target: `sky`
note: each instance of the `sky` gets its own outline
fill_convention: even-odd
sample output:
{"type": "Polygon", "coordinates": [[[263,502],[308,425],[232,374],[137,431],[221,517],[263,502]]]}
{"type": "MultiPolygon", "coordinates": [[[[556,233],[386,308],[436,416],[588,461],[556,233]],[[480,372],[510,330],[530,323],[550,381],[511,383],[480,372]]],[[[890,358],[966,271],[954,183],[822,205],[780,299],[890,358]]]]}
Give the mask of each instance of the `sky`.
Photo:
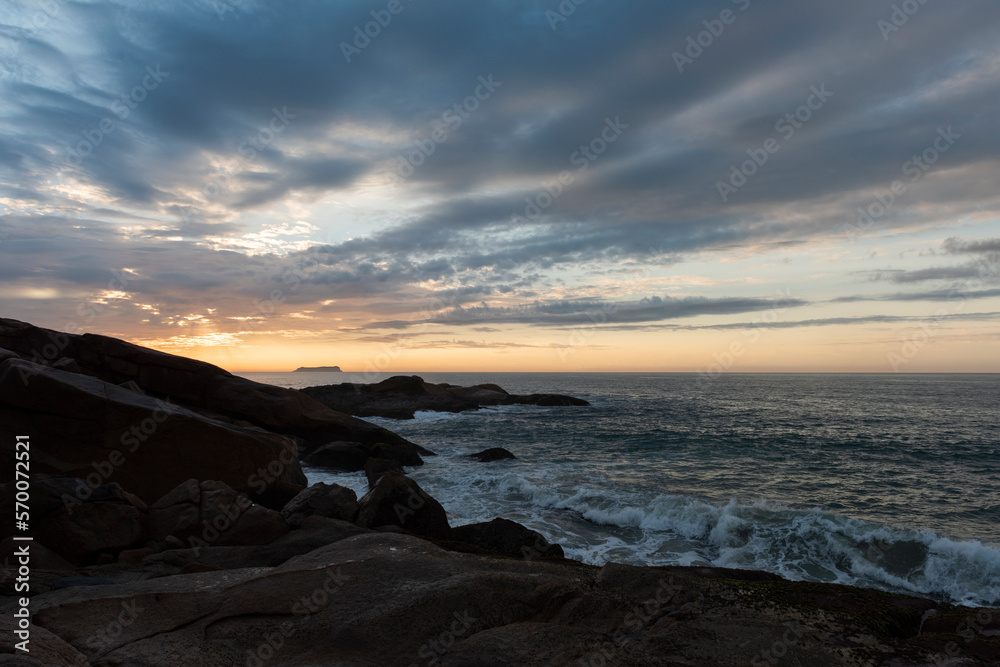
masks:
{"type": "Polygon", "coordinates": [[[715,2],[560,0],[269,2],[250,0],[127,1],[7,0],[0,9],[0,315],[59,330],[105,334],[245,372],[334,364],[353,372],[441,371],[1000,372],[1000,5],[994,0],[719,0],[715,2]]]}

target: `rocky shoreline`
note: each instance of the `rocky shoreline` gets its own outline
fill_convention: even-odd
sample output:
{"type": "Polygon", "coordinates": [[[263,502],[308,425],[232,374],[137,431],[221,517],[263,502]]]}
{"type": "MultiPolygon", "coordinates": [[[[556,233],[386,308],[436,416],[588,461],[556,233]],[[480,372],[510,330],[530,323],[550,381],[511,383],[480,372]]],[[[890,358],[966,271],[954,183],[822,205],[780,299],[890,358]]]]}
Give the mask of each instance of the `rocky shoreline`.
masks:
{"type": "MultiPolygon", "coordinates": [[[[151,666],[452,665],[1000,665],[1000,610],[964,608],[915,597],[829,584],[790,582],[768,573],[713,568],[592,566],[563,558],[562,549],[538,533],[503,518],[467,526],[450,526],[445,509],[404,473],[434,452],[331,407],[345,394],[364,395],[368,408],[404,415],[411,409],[473,409],[514,398],[495,385],[459,388],[403,377],[383,386],[338,385],[301,392],[254,383],[207,364],[100,336],[66,334],[0,318],[0,437],[3,443],[0,508],[6,517],[14,513],[14,438],[24,433],[31,437],[31,653],[14,653],[13,638],[0,647],[0,665],[151,666]],[[299,461],[366,471],[370,487],[365,496],[335,485],[308,485],[299,461]]],[[[12,526],[5,519],[0,550],[4,562],[0,592],[4,634],[14,638],[18,569],[12,526]]],[[[476,455],[483,465],[514,455],[498,448],[476,455]]]]}

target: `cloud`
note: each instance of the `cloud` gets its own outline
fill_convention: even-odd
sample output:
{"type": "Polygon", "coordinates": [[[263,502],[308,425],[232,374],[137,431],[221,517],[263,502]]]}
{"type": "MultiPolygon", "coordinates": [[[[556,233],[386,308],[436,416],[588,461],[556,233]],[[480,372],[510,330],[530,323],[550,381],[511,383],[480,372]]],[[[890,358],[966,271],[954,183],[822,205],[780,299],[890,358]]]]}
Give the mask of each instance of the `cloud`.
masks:
{"type": "Polygon", "coordinates": [[[683,331],[724,330],[745,330],[761,328],[782,329],[828,326],[854,326],[868,324],[916,324],[932,321],[984,321],[988,322],[1000,319],[1000,312],[983,312],[979,313],[950,313],[930,316],[924,315],[918,316],[873,315],[867,316],[819,318],[795,321],[751,322],[738,322],[704,325],[677,325],[669,324],[646,326],[609,326],[602,329],[612,331],[658,331],[662,330],[683,331]]]}
{"type": "Polygon", "coordinates": [[[993,253],[1000,253],[1000,238],[982,239],[961,239],[954,237],[945,240],[943,245],[946,252],[954,254],[970,254],[993,253]]]}
{"type": "MultiPolygon", "coordinates": [[[[347,63],[342,48],[371,17],[369,7],[347,3],[147,3],[111,0],[99,3],[55,3],[40,26],[27,8],[14,7],[0,30],[0,211],[0,278],[19,294],[58,294],[43,300],[4,295],[4,305],[57,324],[70,320],[125,267],[135,270],[124,300],[105,309],[102,320],[123,331],[142,303],[158,310],[138,313],[148,328],[172,327],[206,306],[217,309],[214,321],[250,316],[277,291],[282,309],[312,308],[320,318],[348,315],[338,328],[405,330],[419,323],[457,325],[484,333],[506,324],[555,327],[586,325],[596,315],[623,327],[705,315],[729,317],[773,308],[773,299],[721,292],[736,282],[715,259],[794,250],[806,262],[813,247],[842,241],[858,210],[884,198],[909,161],[926,153],[945,126],[960,138],[918,174],[858,242],[869,250],[884,235],[949,227],[958,220],[981,238],[948,238],[944,253],[989,260],[1000,248],[990,223],[1000,217],[1000,136],[994,126],[1000,92],[1000,52],[994,36],[1000,8],[994,0],[929,3],[887,41],[876,25],[890,10],[863,0],[753,3],[681,73],[673,56],[718,13],[694,3],[586,3],[554,30],[545,17],[552,1],[411,3],[347,63]],[[686,288],[680,297],[642,300],[630,277],[663,276],[684,262],[710,262],[715,283],[686,288]],[[781,146],[724,202],[717,190],[774,136],[781,146]],[[800,110],[816,85],[834,95],[788,136],[777,122],[800,110]],[[476,98],[482,76],[499,83],[487,98],[476,98]],[[622,276],[612,288],[589,280],[613,273],[622,276]],[[610,121],[623,127],[612,142],[606,137],[610,121]],[[408,176],[398,170],[404,162],[418,162],[408,176]]],[[[915,261],[877,272],[876,279],[901,284],[982,278],[982,262],[930,267],[915,261]]],[[[832,298],[832,302],[938,300],[931,290],[906,296],[832,298]]],[[[764,270],[753,280],[782,283],[788,275],[764,270]]],[[[842,280],[873,269],[871,260],[845,270],[842,280]]],[[[819,304],[819,298],[804,296],[789,305],[819,304]]]]}

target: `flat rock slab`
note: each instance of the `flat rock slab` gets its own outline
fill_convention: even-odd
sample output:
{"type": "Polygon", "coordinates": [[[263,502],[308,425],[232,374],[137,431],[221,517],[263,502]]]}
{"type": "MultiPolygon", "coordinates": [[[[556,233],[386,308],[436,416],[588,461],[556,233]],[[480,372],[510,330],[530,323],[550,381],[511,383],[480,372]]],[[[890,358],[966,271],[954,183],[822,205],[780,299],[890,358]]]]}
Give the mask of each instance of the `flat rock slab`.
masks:
{"type": "MultiPolygon", "coordinates": [[[[916,664],[997,665],[1000,610],[980,610],[980,622],[967,642],[965,617],[977,618],[975,611],[904,596],[834,585],[788,582],[764,573],[709,568],[592,566],[492,558],[445,551],[416,537],[375,532],[356,535],[292,558],[280,566],[172,576],[126,584],[63,589],[33,597],[34,623],[84,655],[93,666],[165,667],[196,662],[201,667],[229,667],[260,662],[269,666],[438,664],[448,666],[601,664],[616,665],[905,665],[916,664]]],[[[10,603],[0,610],[9,617],[10,603]]]]}

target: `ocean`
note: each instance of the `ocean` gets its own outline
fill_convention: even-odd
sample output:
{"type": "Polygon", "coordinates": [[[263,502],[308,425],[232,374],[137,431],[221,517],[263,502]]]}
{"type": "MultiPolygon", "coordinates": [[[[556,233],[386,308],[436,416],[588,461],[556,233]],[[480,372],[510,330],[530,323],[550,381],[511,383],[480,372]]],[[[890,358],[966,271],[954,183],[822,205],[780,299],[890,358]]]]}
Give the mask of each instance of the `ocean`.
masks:
{"type": "MultiPolygon", "coordinates": [[[[418,413],[415,420],[368,419],[438,453],[408,473],[446,508],[453,526],[501,517],[523,523],[563,546],[567,556],[592,564],[702,565],[770,571],[788,579],[839,583],[907,593],[970,606],[1000,606],[1000,375],[832,374],[729,374],[713,376],[661,373],[416,373],[428,381],[467,385],[495,382],[512,393],[565,393],[590,400],[591,407],[505,406],[458,414],[418,413]],[[508,448],[519,460],[482,464],[464,457],[494,445],[508,448]]],[[[373,382],[400,373],[358,376],[347,373],[242,373],[244,377],[289,388],[346,382],[373,382]]],[[[306,468],[310,483],[325,481],[348,486],[361,495],[368,490],[364,475],[306,468]]]]}

